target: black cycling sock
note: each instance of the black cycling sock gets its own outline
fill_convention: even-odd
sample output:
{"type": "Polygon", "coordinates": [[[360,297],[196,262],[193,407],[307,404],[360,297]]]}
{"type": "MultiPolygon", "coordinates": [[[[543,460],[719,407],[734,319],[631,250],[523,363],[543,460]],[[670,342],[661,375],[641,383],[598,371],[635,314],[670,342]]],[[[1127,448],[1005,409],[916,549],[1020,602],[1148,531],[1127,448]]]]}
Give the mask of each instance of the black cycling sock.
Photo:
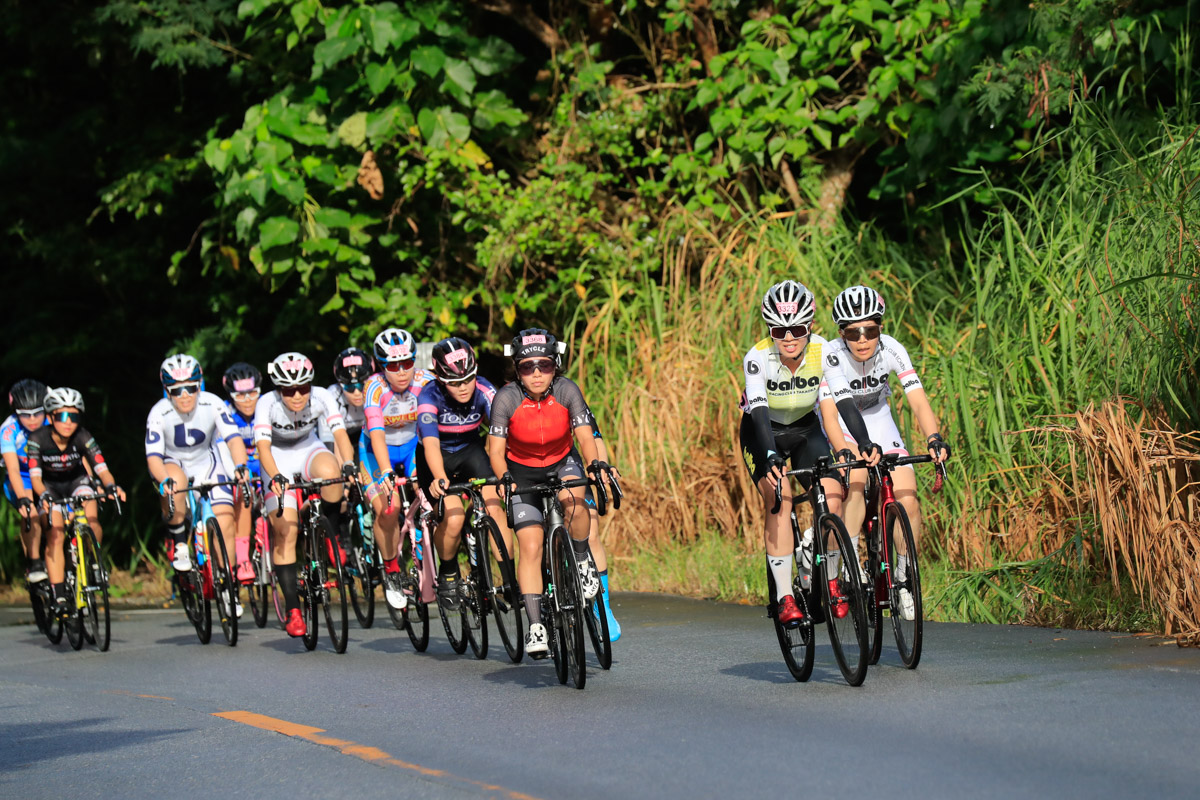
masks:
{"type": "Polygon", "coordinates": [[[56,601],[66,601],[66,583],[65,582],[55,583],[53,585],[53,593],[56,601]]]}
{"type": "Polygon", "coordinates": [[[331,534],[336,537],[340,529],[340,504],[336,502],[322,502],[321,510],[330,527],[331,534]]]}
{"type": "Polygon", "coordinates": [[[280,564],[275,564],[275,571],[279,587],[284,597],[286,611],[299,608],[298,583],[298,573],[296,563],[286,565],[280,564]]]}
{"type": "Polygon", "coordinates": [[[460,572],[458,558],[444,559],[440,562],[438,572],[439,576],[459,576],[460,572]]]}
{"type": "Polygon", "coordinates": [[[187,527],[182,523],[175,525],[168,525],[167,530],[173,544],[187,543],[187,527]]]}
{"type": "Polygon", "coordinates": [[[540,603],[542,598],[542,594],[523,594],[522,598],[530,625],[541,622],[541,614],[540,603]]]}
{"type": "Polygon", "coordinates": [[[589,541],[590,537],[579,540],[571,538],[572,545],[576,555],[579,558],[585,558],[590,554],[589,541]]]}

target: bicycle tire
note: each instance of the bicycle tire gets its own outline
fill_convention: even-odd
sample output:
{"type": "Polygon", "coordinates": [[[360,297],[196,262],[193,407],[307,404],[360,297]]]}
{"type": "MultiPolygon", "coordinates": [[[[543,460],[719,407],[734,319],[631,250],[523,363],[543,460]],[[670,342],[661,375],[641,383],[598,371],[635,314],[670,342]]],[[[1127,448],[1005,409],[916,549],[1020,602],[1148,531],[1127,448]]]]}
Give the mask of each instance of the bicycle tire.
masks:
{"type": "Polygon", "coordinates": [[[610,670],[612,662],[612,647],[608,622],[608,616],[604,607],[604,592],[602,588],[591,600],[586,601],[585,616],[590,641],[599,666],[604,670],[610,670]]]}
{"type": "Polygon", "coordinates": [[[61,642],[64,632],[64,625],[62,620],[58,618],[52,613],[52,608],[47,608],[48,617],[46,634],[48,641],[52,644],[57,645],[61,642]]]}
{"type": "MultiPolygon", "coordinates": [[[[586,684],[586,664],[584,638],[584,603],[576,556],[565,529],[559,525],[553,532],[551,543],[553,557],[551,564],[553,585],[559,632],[562,638],[561,650],[564,656],[565,672],[571,679],[576,689],[582,690],[586,684]]],[[[565,679],[560,679],[560,683],[565,683],[565,679]]]]}
{"type": "Polygon", "coordinates": [[[298,572],[298,578],[302,584],[299,591],[300,611],[306,625],[305,632],[301,638],[306,650],[311,651],[315,650],[317,644],[319,631],[317,609],[318,595],[314,585],[316,580],[315,568],[306,554],[304,559],[297,562],[301,567],[298,572]]]}
{"type": "Polygon", "coordinates": [[[31,608],[34,615],[36,627],[40,634],[46,635],[49,630],[49,621],[50,609],[44,604],[42,592],[32,584],[27,584],[27,591],[29,596],[31,608]]]}
{"type": "Polygon", "coordinates": [[[318,553],[319,568],[318,576],[321,580],[316,588],[323,608],[327,631],[335,652],[344,655],[348,642],[348,621],[347,578],[339,554],[339,545],[327,519],[322,516],[317,519],[318,553]]]}
{"type": "Polygon", "coordinates": [[[210,544],[210,550],[220,558],[210,560],[210,568],[213,575],[214,597],[217,609],[217,615],[228,646],[236,646],[239,632],[236,604],[238,586],[234,579],[231,564],[219,524],[215,518],[210,518],[205,521],[210,544]]]}
{"type": "Polygon", "coordinates": [[[878,534],[877,525],[868,520],[865,535],[868,553],[867,573],[870,585],[864,586],[867,621],[870,638],[869,657],[869,665],[877,664],[881,655],[884,629],[883,617],[884,603],[881,598],[886,598],[891,573],[883,569],[882,552],[882,538],[878,534]]]}
{"type": "Polygon", "coordinates": [[[64,547],[65,555],[65,572],[66,594],[68,601],[69,614],[63,624],[70,647],[77,651],[81,649],[83,644],[83,625],[77,601],[77,570],[75,546],[69,544],[64,547]]]}
{"type": "Polygon", "coordinates": [[[248,600],[256,627],[265,629],[268,619],[268,599],[271,588],[271,576],[267,574],[262,552],[257,543],[257,538],[255,535],[252,539],[252,550],[250,556],[250,564],[255,576],[247,587],[248,600]]]}
{"type": "Polygon", "coordinates": [[[474,563],[464,577],[463,590],[461,600],[468,641],[473,654],[479,660],[485,659],[489,648],[487,619],[488,615],[488,603],[486,571],[486,528],[482,532],[475,528],[469,536],[464,535],[468,551],[473,550],[474,563]]]}
{"type": "Polygon", "coordinates": [[[349,512],[349,540],[351,547],[350,560],[353,565],[352,571],[348,569],[350,597],[356,618],[361,627],[369,629],[373,625],[375,613],[374,573],[377,561],[372,552],[373,548],[364,533],[356,505],[351,505],[349,512]]]}
{"type": "Polygon", "coordinates": [[[86,619],[90,642],[101,652],[105,652],[109,649],[111,638],[110,604],[109,599],[108,584],[102,565],[99,547],[92,530],[90,527],[84,529],[81,542],[85,552],[84,562],[89,567],[89,579],[84,598],[87,606],[86,619]]]}
{"type": "MultiPolygon", "coordinates": [[[[805,598],[809,595],[803,591],[801,564],[793,553],[793,595],[805,616],[797,625],[789,626],[779,621],[775,602],[771,603],[769,612],[786,666],[794,679],[799,682],[806,682],[811,675],[814,666],[815,646],[815,621],[805,598]]],[[[768,570],[768,590],[773,599],[776,593],[773,578],[768,570]]],[[[798,547],[799,538],[793,527],[793,536],[798,547]]]]}
{"type": "Polygon", "coordinates": [[[407,600],[405,608],[401,610],[394,609],[384,601],[396,626],[405,630],[416,652],[425,652],[429,642],[429,614],[428,603],[422,599],[424,594],[421,585],[424,569],[423,558],[429,555],[422,549],[421,553],[414,552],[414,544],[411,534],[402,540],[400,556],[402,567],[402,588],[407,600]],[[407,547],[407,555],[403,550],[407,547]]]}
{"type": "MultiPolygon", "coordinates": [[[[468,645],[468,638],[467,615],[461,595],[459,601],[459,609],[448,609],[441,601],[437,603],[438,609],[446,634],[448,642],[455,653],[460,654],[464,653],[468,645]]],[[[464,581],[460,570],[459,584],[464,581]]]]}
{"type": "Polygon", "coordinates": [[[864,598],[858,572],[857,555],[851,544],[850,538],[840,519],[832,515],[826,515],[821,518],[817,545],[821,554],[822,575],[820,587],[830,641],[840,670],[849,685],[860,686],[865,679],[868,663],[868,645],[864,598]],[[842,555],[839,561],[840,568],[834,578],[839,582],[839,590],[849,606],[845,616],[838,618],[834,612],[835,601],[829,586],[829,577],[826,569],[827,557],[826,552],[828,536],[833,536],[842,555]],[[852,554],[851,558],[844,557],[847,553],[852,554]]]}
{"type": "Polygon", "coordinates": [[[181,576],[181,584],[186,582],[193,595],[195,614],[193,622],[199,641],[203,644],[208,644],[211,639],[212,626],[211,611],[211,599],[207,597],[206,584],[211,580],[211,555],[206,557],[204,565],[201,565],[197,547],[197,532],[193,530],[190,534],[188,543],[192,567],[185,575],[181,576]]]}
{"type": "Polygon", "coordinates": [[[482,523],[486,530],[490,546],[485,548],[484,574],[488,604],[507,655],[513,663],[520,663],[524,654],[523,628],[520,593],[515,575],[515,569],[497,523],[490,518],[485,518],[482,523]]]}
{"type": "Polygon", "coordinates": [[[914,669],[919,665],[922,649],[923,627],[923,606],[919,568],[915,542],[907,513],[899,503],[891,503],[886,510],[886,534],[889,538],[889,550],[892,554],[888,572],[894,577],[889,588],[890,614],[898,650],[903,664],[907,669],[914,669]],[[896,561],[898,557],[896,545],[896,528],[904,541],[907,562],[904,580],[895,579],[896,561]],[[901,589],[907,589],[911,594],[914,606],[913,620],[904,620],[900,595],[901,589]]]}

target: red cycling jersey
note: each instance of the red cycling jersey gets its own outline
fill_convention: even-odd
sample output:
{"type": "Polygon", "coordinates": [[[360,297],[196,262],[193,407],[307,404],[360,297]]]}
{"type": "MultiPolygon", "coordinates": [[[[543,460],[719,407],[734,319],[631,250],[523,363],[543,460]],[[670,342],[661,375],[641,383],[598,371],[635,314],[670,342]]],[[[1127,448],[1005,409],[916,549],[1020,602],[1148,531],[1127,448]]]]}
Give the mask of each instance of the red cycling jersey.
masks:
{"type": "Polygon", "coordinates": [[[509,383],[497,392],[492,404],[490,431],[491,435],[506,439],[506,457],[513,462],[530,467],[542,467],[557,463],[567,456],[572,446],[572,435],[575,428],[589,424],[589,412],[578,387],[573,381],[561,376],[553,381],[542,399],[536,402],[526,395],[518,382],[509,383]]]}

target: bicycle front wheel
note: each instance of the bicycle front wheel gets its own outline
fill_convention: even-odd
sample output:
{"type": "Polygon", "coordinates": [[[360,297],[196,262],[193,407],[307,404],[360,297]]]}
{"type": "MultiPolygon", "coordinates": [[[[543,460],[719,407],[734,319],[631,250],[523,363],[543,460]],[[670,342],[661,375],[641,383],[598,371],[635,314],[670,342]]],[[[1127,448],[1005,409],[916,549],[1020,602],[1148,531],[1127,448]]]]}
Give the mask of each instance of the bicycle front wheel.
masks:
{"type": "Polygon", "coordinates": [[[320,595],[328,632],[335,651],[340,654],[345,653],[348,641],[348,621],[347,578],[342,564],[341,551],[327,520],[322,516],[318,521],[317,526],[320,567],[322,582],[317,588],[320,595]]]}
{"type": "Polygon", "coordinates": [[[84,637],[83,622],[79,606],[77,590],[77,560],[79,556],[76,551],[76,545],[72,544],[64,548],[66,552],[65,564],[66,592],[68,603],[69,614],[64,624],[68,641],[72,649],[77,651],[82,648],[84,637]]]}
{"type": "MultiPolygon", "coordinates": [[[[553,596],[556,609],[557,633],[560,639],[559,650],[562,656],[563,666],[562,672],[569,676],[577,689],[584,689],[586,682],[586,667],[584,637],[584,606],[576,556],[565,529],[560,526],[553,529],[551,543],[551,578],[554,589],[553,596]]],[[[560,682],[566,681],[560,676],[560,682]]]]}
{"type": "Polygon", "coordinates": [[[189,547],[192,567],[190,571],[181,576],[181,590],[192,592],[192,619],[199,641],[203,644],[210,643],[212,630],[211,601],[205,590],[206,584],[211,583],[211,553],[205,556],[203,565],[196,545],[198,537],[194,531],[189,537],[189,547]]]}
{"type": "Polygon", "coordinates": [[[605,670],[610,669],[612,662],[612,649],[608,621],[608,615],[604,607],[604,593],[601,589],[592,599],[587,601],[584,615],[593,651],[601,668],[605,670]]]}
{"type": "MultiPolygon", "coordinates": [[[[448,608],[442,602],[438,601],[438,609],[450,646],[456,654],[465,653],[468,643],[467,611],[460,592],[459,607],[454,609],[448,608]]],[[[459,577],[459,583],[465,581],[465,577],[459,577]]]]}
{"type": "Polygon", "coordinates": [[[513,663],[520,663],[524,654],[523,627],[520,596],[513,563],[498,526],[491,518],[485,518],[482,523],[481,538],[486,538],[486,543],[481,543],[483,550],[483,573],[487,603],[508,656],[513,663]],[[485,528],[487,536],[482,536],[485,528]]]}
{"type": "Polygon", "coordinates": [[[898,503],[892,503],[886,509],[886,531],[890,561],[888,571],[892,580],[889,588],[890,614],[898,650],[903,664],[910,669],[915,669],[920,660],[922,648],[923,614],[919,568],[916,547],[909,519],[903,507],[898,503]],[[905,562],[902,570],[899,562],[902,557],[905,562]],[[903,556],[897,553],[898,548],[903,550],[903,556]]]}
{"type": "Polygon", "coordinates": [[[84,562],[88,568],[88,582],[84,594],[86,606],[85,619],[90,641],[102,652],[109,650],[111,630],[108,583],[100,558],[100,550],[90,527],[85,529],[81,538],[81,543],[84,553],[84,562]]]}
{"type": "Polygon", "coordinates": [[[880,658],[882,647],[884,625],[883,620],[883,610],[888,593],[888,585],[891,579],[890,572],[883,569],[882,537],[878,533],[877,522],[868,521],[865,536],[868,552],[868,564],[867,569],[868,583],[864,588],[866,610],[869,638],[869,664],[875,665],[880,658]]]}
{"type": "Polygon", "coordinates": [[[217,606],[218,618],[228,645],[236,647],[238,636],[238,619],[236,611],[236,603],[238,587],[234,580],[230,562],[222,533],[216,518],[209,518],[206,522],[206,528],[211,545],[211,549],[218,559],[210,560],[213,575],[214,597],[217,606]]]}
{"type": "Polygon", "coordinates": [[[375,612],[375,573],[378,562],[372,542],[362,527],[362,520],[355,505],[350,507],[349,539],[352,550],[348,556],[350,560],[347,566],[350,596],[356,617],[361,627],[370,628],[373,624],[375,612]]]}
{"type": "Polygon", "coordinates": [[[846,530],[840,519],[831,514],[821,518],[819,540],[823,577],[821,589],[831,644],[840,669],[846,681],[852,686],[860,686],[865,678],[868,662],[868,641],[864,597],[859,575],[857,556],[846,530]],[[830,560],[827,554],[832,550],[840,551],[836,570],[830,569],[830,560]]]}
{"type": "Polygon", "coordinates": [[[488,582],[485,575],[487,562],[486,551],[488,547],[486,527],[473,529],[464,537],[473,562],[464,576],[462,606],[468,641],[473,653],[478,660],[486,658],[488,650],[487,604],[488,600],[487,591],[488,582]]]}

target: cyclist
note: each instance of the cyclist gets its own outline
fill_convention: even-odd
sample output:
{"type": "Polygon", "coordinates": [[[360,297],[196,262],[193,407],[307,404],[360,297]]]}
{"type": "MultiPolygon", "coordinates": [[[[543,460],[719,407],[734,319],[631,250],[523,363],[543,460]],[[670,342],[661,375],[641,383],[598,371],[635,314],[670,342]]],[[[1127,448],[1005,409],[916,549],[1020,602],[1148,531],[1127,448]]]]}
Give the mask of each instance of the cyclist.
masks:
{"type": "Polygon", "coordinates": [[[415,477],[415,456],[417,448],[417,410],[419,392],[434,376],[416,368],[416,343],[411,334],[402,329],[388,328],[375,338],[373,347],[376,363],[382,367],[382,372],[374,374],[367,383],[365,408],[366,428],[358,443],[358,453],[364,478],[368,482],[366,492],[375,513],[374,530],[384,568],[385,601],[394,609],[403,609],[407,603],[400,581],[399,550],[399,522],[400,504],[394,479],[397,472],[408,478],[415,477]]]}
{"type": "MultiPolygon", "coordinates": [[[[114,494],[122,501],[126,499],[124,491],[116,483],[94,438],[80,424],[85,405],[79,392],[66,386],[47,390],[43,407],[51,420],[51,425],[40,428],[29,435],[26,446],[32,490],[38,495],[43,511],[49,517],[49,529],[46,537],[45,560],[55,599],[55,612],[61,619],[67,616],[67,600],[65,588],[65,562],[63,546],[65,522],[61,510],[53,505],[71,496],[89,494],[94,490],[88,467],[106,490],[114,494]]],[[[93,499],[83,504],[86,517],[99,544],[103,534],[98,518],[98,503],[93,499]]]]}
{"type": "MultiPolygon", "coordinates": [[[[599,462],[592,428],[588,423],[588,409],[578,385],[560,374],[559,342],[544,329],[526,329],[516,334],[509,349],[517,372],[517,380],[499,390],[493,402],[488,451],[494,475],[522,486],[534,485],[556,477],[566,481],[584,477],[584,464],[571,452],[573,432],[589,471],[598,472],[608,466],[599,462]]],[[[518,488],[510,499],[519,547],[518,578],[529,623],[524,649],[534,658],[544,658],[548,652],[547,630],[541,621],[540,606],[543,589],[541,567],[544,533],[541,506],[537,498],[523,496],[518,488]]],[[[585,599],[590,599],[598,593],[601,583],[588,553],[590,515],[586,511],[584,488],[574,487],[559,494],[579,564],[580,576],[585,599]]]]}
{"type": "Polygon", "coordinates": [[[26,559],[27,579],[30,584],[47,580],[45,563],[41,555],[41,538],[42,528],[40,516],[35,511],[35,497],[29,475],[29,465],[26,449],[28,435],[49,424],[43,406],[47,387],[39,381],[26,379],[15,383],[9,393],[9,403],[14,412],[0,426],[0,451],[7,476],[4,486],[4,496],[19,512],[21,516],[29,520],[29,530],[25,531],[22,524],[20,538],[26,559]]]}
{"type": "MultiPolygon", "coordinates": [[[[804,616],[792,593],[793,543],[790,526],[791,486],[782,476],[787,459],[796,468],[812,467],[817,458],[828,456],[833,448],[842,460],[849,457],[836,413],[840,411],[871,461],[879,461],[879,447],[871,442],[851,397],[849,384],[837,369],[826,365],[823,356],[829,343],[811,330],[816,306],[811,292],[801,283],[787,279],[770,287],[763,299],[760,312],[770,334],[751,348],[743,360],[745,387],[741,405],[740,440],[744,462],[762,496],[766,518],[764,537],[769,581],[774,587],[773,605],[778,620],[785,625],[798,625],[804,616]],[[777,513],[773,513],[776,485],[782,481],[782,502],[777,513]],[[828,382],[829,397],[817,408],[822,379],[828,382]]],[[[822,479],[831,512],[840,513],[842,490],[837,477],[822,479]]],[[[849,611],[846,599],[836,602],[834,613],[843,618],[849,611]]],[[[837,553],[831,550],[829,575],[837,575],[837,553]]],[[[841,597],[841,588],[834,577],[829,584],[833,597],[841,597]]]]}
{"type": "MultiPolygon", "coordinates": [[[[251,478],[260,477],[260,466],[254,441],[253,428],[254,415],[261,392],[262,376],[257,368],[247,362],[236,362],[225,371],[222,380],[223,386],[230,399],[225,402],[225,406],[238,429],[246,452],[246,464],[251,478]]],[[[236,555],[238,566],[237,580],[248,580],[254,577],[253,569],[249,563],[249,540],[254,509],[244,506],[240,496],[235,498],[233,505],[236,555]]],[[[226,474],[231,474],[235,468],[228,446],[219,445],[226,474]]],[[[260,520],[261,540],[265,546],[265,520],[260,520]]],[[[244,489],[238,487],[239,494],[244,489]]]]}
{"type": "MultiPolygon", "coordinates": [[[[419,488],[433,501],[443,497],[445,485],[492,476],[492,471],[480,430],[489,417],[496,389],[486,378],[478,376],[476,356],[470,344],[461,338],[453,337],[438,341],[432,348],[432,370],[436,380],[425,384],[419,395],[417,429],[422,443],[415,454],[419,488]]],[[[459,606],[459,568],[457,555],[465,514],[460,496],[445,496],[444,515],[432,537],[439,556],[438,602],[451,609],[459,606]]],[[[497,521],[503,533],[506,528],[497,490],[491,486],[483,486],[481,491],[488,514],[497,521]]],[[[505,542],[511,553],[511,539],[505,542]]]]}
{"type": "MultiPolygon", "coordinates": [[[[621,628],[612,611],[609,593],[609,574],[606,550],[598,534],[599,524],[599,515],[591,486],[587,486],[585,500],[588,506],[590,519],[589,530],[589,538],[590,548],[597,571],[601,586],[602,604],[606,613],[609,631],[609,642],[616,642],[621,637],[621,628]]],[[[593,430],[598,459],[606,464],[609,460],[609,453],[594,415],[589,406],[588,411],[588,422],[593,430]]],[[[616,477],[621,477],[615,465],[612,469],[616,477]]],[[[573,450],[577,456],[579,451],[573,450]]]]}
{"type": "MultiPolygon", "coordinates": [[[[188,503],[181,498],[168,497],[175,490],[184,488],[192,481],[199,483],[221,482],[228,479],[217,444],[222,441],[230,450],[235,475],[245,490],[249,477],[246,451],[235,421],[219,396],[202,390],[203,372],[197,360],[188,354],[173,354],[160,364],[159,378],[166,396],[156,402],[147,416],[145,446],[147,467],[161,497],[161,511],[173,549],[172,567],[179,573],[193,569],[188,546],[188,530],[197,520],[188,519],[188,503]]],[[[210,502],[228,553],[235,553],[234,493],[229,486],[212,489],[210,502]]]]}
{"type": "MultiPolygon", "coordinates": [[[[359,348],[347,348],[336,356],[333,365],[334,383],[328,386],[328,391],[334,398],[342,415],[348,435],[357,452],[357,444],[366,421],[365,412],[365,388],[368,380],[374,371],[371,356],[359,348]]],[[[326,425],[321,424],[319,430],[320,438],[330,450],[334,450],[332,434],[326,425]]]]}
{"type": "MultiPolygon", "coordinates": [[[[254,428],[262,474],[271,476],[265,510],[274,529],[273,550],[276,577],[285,601],[285,630],[293,637],[303,636],[308,631],[299,607],[296,543],[299,527],[299,507],[296,492],[284,490],[294,474],[300,474],[304,481],[336,479],[339,475],[338,462],[341,461],[341,476],[352,480],[356,473],[351,444],[335,401],[326,389],[313,386],[314,370],[311,360],[299,352],[285,352],[268,364],[268,374],[277,388],[261,398],[256,409],[254,428]],[[338,453],[337,457],[326,449],[317,436],[318,419],[324,419],[333,434],[338,453]],[[281,517],[274,514],[281,502],[284,510],[281,517]]],[[[344,494],[344,484],[332,484],[321,489],[322,509],[333,533],[339,531],[341,502],[344,494]]]]}
{"type": "MultiPolygon", "coordinates": [[[[895,338],[882,333],[885,304],[877,291],[859,284],[846,289],[834,300],[832,316],[840,331],[840,338],[832,343],[825,356],[827,367],[840,373],[849,384],[854,404],[864,421],[871,441],[881,442],[885,453],[909,454],[891,412],[887,398],[892,394],[887,377],[894,372],[924,436],[930,456],[939,464],[950,457],[950,448],[939,432],[939,424],[906,349],[895,338]]],[[[914,469],[910,465],[893,471],[892,476],[896,498],[909,516],[915,542],[919,541],[921,522],[914,469]]],[[[864,490],[868,478],[865,469],[851,472],[850,487],[844,515],[847,527],[856,542],[866,514],[864,490]]],[[[911,620],[915,612],[913,597],[906,587],[900,591],[901,616],[911,620]]],[[[896,566],[897,579],[904,580],[907,566],[906,554],[898,554],[896,566]]],[[[851,450],[857,453],[857,442],[862,440],[847,430],[843,421],[842,428],[851,450]]]]}

